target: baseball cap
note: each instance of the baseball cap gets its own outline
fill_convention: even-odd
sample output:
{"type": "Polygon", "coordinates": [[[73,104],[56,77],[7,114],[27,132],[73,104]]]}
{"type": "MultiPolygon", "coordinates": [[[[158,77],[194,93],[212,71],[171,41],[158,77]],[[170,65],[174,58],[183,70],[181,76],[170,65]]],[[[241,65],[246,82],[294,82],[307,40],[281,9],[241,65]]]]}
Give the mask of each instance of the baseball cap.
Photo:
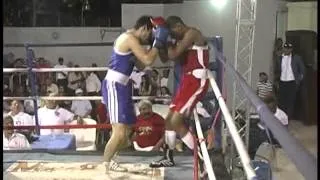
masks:
{"type": "Polygon", "coordinates": [[[76,88],[75,94],[83,93],[83,90],[79,88],[77,90],[76,88]]]}
{"type": "Polygon", "coordinates": [[[292,48],[294,46],[290,43],[285,43],[283,47],[286,48],[292,48]]]}

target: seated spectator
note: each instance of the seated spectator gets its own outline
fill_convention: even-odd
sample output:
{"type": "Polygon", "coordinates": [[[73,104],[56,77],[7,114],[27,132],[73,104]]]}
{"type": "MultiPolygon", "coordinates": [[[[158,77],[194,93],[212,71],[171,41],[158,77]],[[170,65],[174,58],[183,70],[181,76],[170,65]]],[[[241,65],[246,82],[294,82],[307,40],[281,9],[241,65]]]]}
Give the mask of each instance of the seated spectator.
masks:
{"type": "MultiPolygon", "coordinates": [[[[96,107],[95,111],[93,111],[96,115],[96,119],[98,124],[110,124],[109,117],[106,107],[106,105],[100,100],[96,100],[95,103],[96,103],[96,107]]],[[[108,129],[105,128],[97,130],[98,135],[97,138],[97,143],[98,147],[99,147],[103,150],[107,142],[110,137],[110,135],[111,129],[108,129]]]]}
{"type": "MultiPolygon", "coordinates": [[[[85,79],[82,73],[80,72],[70,72],[68,75],[68,92],[69,90],[68,94],[70,95],[74,95],[76,89],[81,88],[82,85],[81,85],[85,79]]],[[[80,66],[78,65],[73,66],[76,68],[77,68],[80,66]]]]}
{"type": "Polygon", "coordinates": [[[51,93],[58,94],[59,92],[58,86],[54,83],[53,83],[51,78],[47,78],[46,81],[46,91],[47,93],[51,93]]]}
{"type": "MultiPolygon", "coordinates": [[[[59,107],[69,110],[70,110],[72,101],[68,100],[60,100],[62,101],[58,101],[58,103],[59,107]]],[[[66,93],[64,88],[62,87],[64,86],[59,86],[59,91],[58,96],[67,96],[67,93],[66,93]]]]}
{"type": "Polygon", "coordinates": [[[109,124],[109,120],[108,113],[106,107],[106,105],[99,100],[97,100],[95,101],[96,105],[96,109],[95,113],[97,114],[97,123],[102,124],[104,123],[109,124]]]}
{"type": "MultiPolygon", "coordinates": [[[[88,100],[73,100],[72,103],[71,107],[71,111],[77,115],[83,118],[90,117],[91,111],[92,111],[92,107],[90,101],[88,100]]],[[[76,96],[82,96],[84,95],[83,90],[79,88],[75,92],[76,96]]]]}
{"type": "MultiPolygon", "coordinates": [[[[26,113],[24,113],[23,106],[21,102],[17,100],[13,100],[11,103],[11,108],[10,106],[11,111],[7,114],[12,117],[14,125],[17,126],[31,126],[35,125],[35,121],[33,120],[32,116],[26,113]]],[[[17,132],[24,134],[27,138],[31,137],[33,130],[29,129],[25,129],[21,130],[17,130],[17,132]]]]}
{"type": "MultiPolygon", "coordinates": [[[[265,104],[267,105],[270,110],[278,120],[282,123],[284,127],[288,128],[288,117],[286,113],[279,108],[278,108],[276,100],[274,96],[269,96],[264,99],[265,104]]],[[[279,143],[277,139],[275,139],[271,131],[269,129],[269,131],[271,138],[272,142],[279,145],[279,143]]],[[[263,123],[261,122],[260,122],[260,126],[262,125],[263,127],[263,123]]]]}
{"type": "Polygon", "coordinates": [[[141,79],[141,83],[139,91],[139,96],[151,96],[152,86],[150,79],[146,73],[145,75],[143,75],[141,79]]]}
{"type": "Polygon", "coordinates": [[[159,96],[164,97],[169,99],[165,99],[161,100],[161,103],[164,104],[170,104],[171,100],[171,99],[168,98],[171,97],[171,94],[168,88],[164,86],[160,88],[162,89],[160,90],[161,94],[161,95],[159,96]]]}
{"type": "MultiPolygon", "coordinates": [[[[58,107],[57,101],[53,100],[45,100],[45,106],[41,108],[38,109],[38,115],[39,125],[45,126],[46,125],[63,125],[71,122],[74,120],[78,120],[78,123],[82,123],[81,119],[77,116],[67,110],[63,108],[58,107]]],[[[53,133],[54,134],[60,134],[64,133],[64,129],[41,129],[40,131],[40,135],[49,135],[53,133]]],[[[49,96],[52,97],[57,95],[55,94],[50,92],[49,96]]]]}
{"type": "Polygon", "coordinates": [[[154,68],[151,72],[151,79],[150,77],[152,87],[151,92],[151,96],[156,96],[160,94],[159,87],[160,87],[160,83],[159,72],[155,69],[154,68]]]}
{"type": "Polygon", "coordinates": [[[135,132],[135,136],[133,142],[133,143],[135,150],[140,151],[158,151],[162,147],[164,140],[163,142],[163,137],[165,125],[165,122],[163,118],[158,114],[153,112],[152,109],[152,104],[150,101],[146,100],[141,100],[138,105],[140,114],[138,115],[136,125],[135,132]]]}
{"type": "Polygon", "coordinates": [[[162,76],[160,80],[160,86],[163,87],[167,87],[168,85],[168,79],[170,71],[170,69],[164,69],[163,72],[162,76]]]}
{"type": "Polygon", "coordinates": [[[135,68],[132,73],[130,77],[133,83],[133,89],[134,87],[133,96],[137,96],[139,95],[139,91],[142,79],[142,76],[146,74],[144,73],[146,72],[140,71],[135,67],[135,68]]]}
{"type": "Polygon", "coordinates": [[[10,116],[6,116],[3,121],[3,125],[4,129],[3,134],[3,150],[20,150],[31,149],[31,147],[26,137],[22,134],[15,132],[14,129],[5,129],[8,128],[12,128],[14,127],[14,123],[12,117],[10,116]]]}
{"type": "Polygon", "coordinates": [[[265,72],[261,72],[260,74],[259,72],[259,82],[257,84],[257,95],[262,99],[266,98],[268,96],[272,95],[273,86],[272,85],[270,81],[269,83],[268,76],[265,72]]]}
{"type": "MultiPolygon", "coordinates": [[[[3,114],[4,112],[3,116],[4,115],[3,117],[7,116],[6,115],[10,110],[10,105],[8,100],[4,100],[3,103],[3,114]]],[[[4,84],[3,91],[3,96],[8,97],[12,96],[12,94],[8,86],[4,84]]]]}

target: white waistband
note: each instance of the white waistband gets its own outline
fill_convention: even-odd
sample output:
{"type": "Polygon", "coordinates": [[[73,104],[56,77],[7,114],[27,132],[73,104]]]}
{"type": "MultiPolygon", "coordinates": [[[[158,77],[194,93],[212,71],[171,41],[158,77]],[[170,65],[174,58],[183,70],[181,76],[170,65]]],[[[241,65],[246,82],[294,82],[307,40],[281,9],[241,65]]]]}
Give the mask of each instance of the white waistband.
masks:
{"type": "Polygon", "coordinates": [[[202,46],[193,45],[190,49],[197,50],[208,50],[209,48],[209,46],[208,45],[202,46]]]}
{"type": "Polygon", "coordinates": [[[127,84],[129,81],[129,77],[119,72],[112,70],[108,70],[106,75],[105,78],[106,80],[111,81],[117,82],[124,85],[128,85],[127,84]]]}
{"type": "Polygon", "coordinates": [[[187,74],[191,74],[195,77],[199,79],[207,79],[208,77],[208,69],[195,69],[192,71],[187,73],[187,74]]]}

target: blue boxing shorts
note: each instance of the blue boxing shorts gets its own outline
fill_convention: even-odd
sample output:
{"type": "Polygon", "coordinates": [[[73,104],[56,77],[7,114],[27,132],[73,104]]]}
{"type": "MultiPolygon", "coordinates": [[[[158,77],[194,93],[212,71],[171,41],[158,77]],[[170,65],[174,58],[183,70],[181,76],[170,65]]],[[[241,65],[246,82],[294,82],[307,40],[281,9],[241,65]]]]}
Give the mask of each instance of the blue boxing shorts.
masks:
{"type": "Polygon", "coordinates": [[[121,84],[117,82],[107,80],[103,80],[102,85],[102,90],[101,88],[104,103],[105,103],[109,114],[110,122],[111,124],[118,123],[126,124],[130,125],[135,124],[136,120],[136,117],[134,105],[132,98],[132,83],[130,82],[125,85],[121,84]]]}

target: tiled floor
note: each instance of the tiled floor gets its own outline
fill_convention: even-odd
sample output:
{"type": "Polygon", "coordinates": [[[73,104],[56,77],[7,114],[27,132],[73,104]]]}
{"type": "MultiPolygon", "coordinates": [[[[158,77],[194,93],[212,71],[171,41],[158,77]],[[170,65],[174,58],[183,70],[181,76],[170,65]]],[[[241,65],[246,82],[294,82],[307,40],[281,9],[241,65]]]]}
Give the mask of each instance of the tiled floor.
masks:
{"type": "MultiPolygon", "coordinates": [[[[295,138],[301,142],[301,144],[315,156],[317,157],[317,126],[306,126],[301,123],[302,122],[296,121],[290,121],[289,128],[290,133],[294,135],[295,138]]],[[[277,156],[276,161],[272,162],[274,163],[277,162],[277,165],[278,169],[274,168],[273,169],[273,173],[276,180],[304,180],[304,178],[292,162],[288,158],[286,154],[282,149],[278,149],[277,152],[277,156]]]]}

